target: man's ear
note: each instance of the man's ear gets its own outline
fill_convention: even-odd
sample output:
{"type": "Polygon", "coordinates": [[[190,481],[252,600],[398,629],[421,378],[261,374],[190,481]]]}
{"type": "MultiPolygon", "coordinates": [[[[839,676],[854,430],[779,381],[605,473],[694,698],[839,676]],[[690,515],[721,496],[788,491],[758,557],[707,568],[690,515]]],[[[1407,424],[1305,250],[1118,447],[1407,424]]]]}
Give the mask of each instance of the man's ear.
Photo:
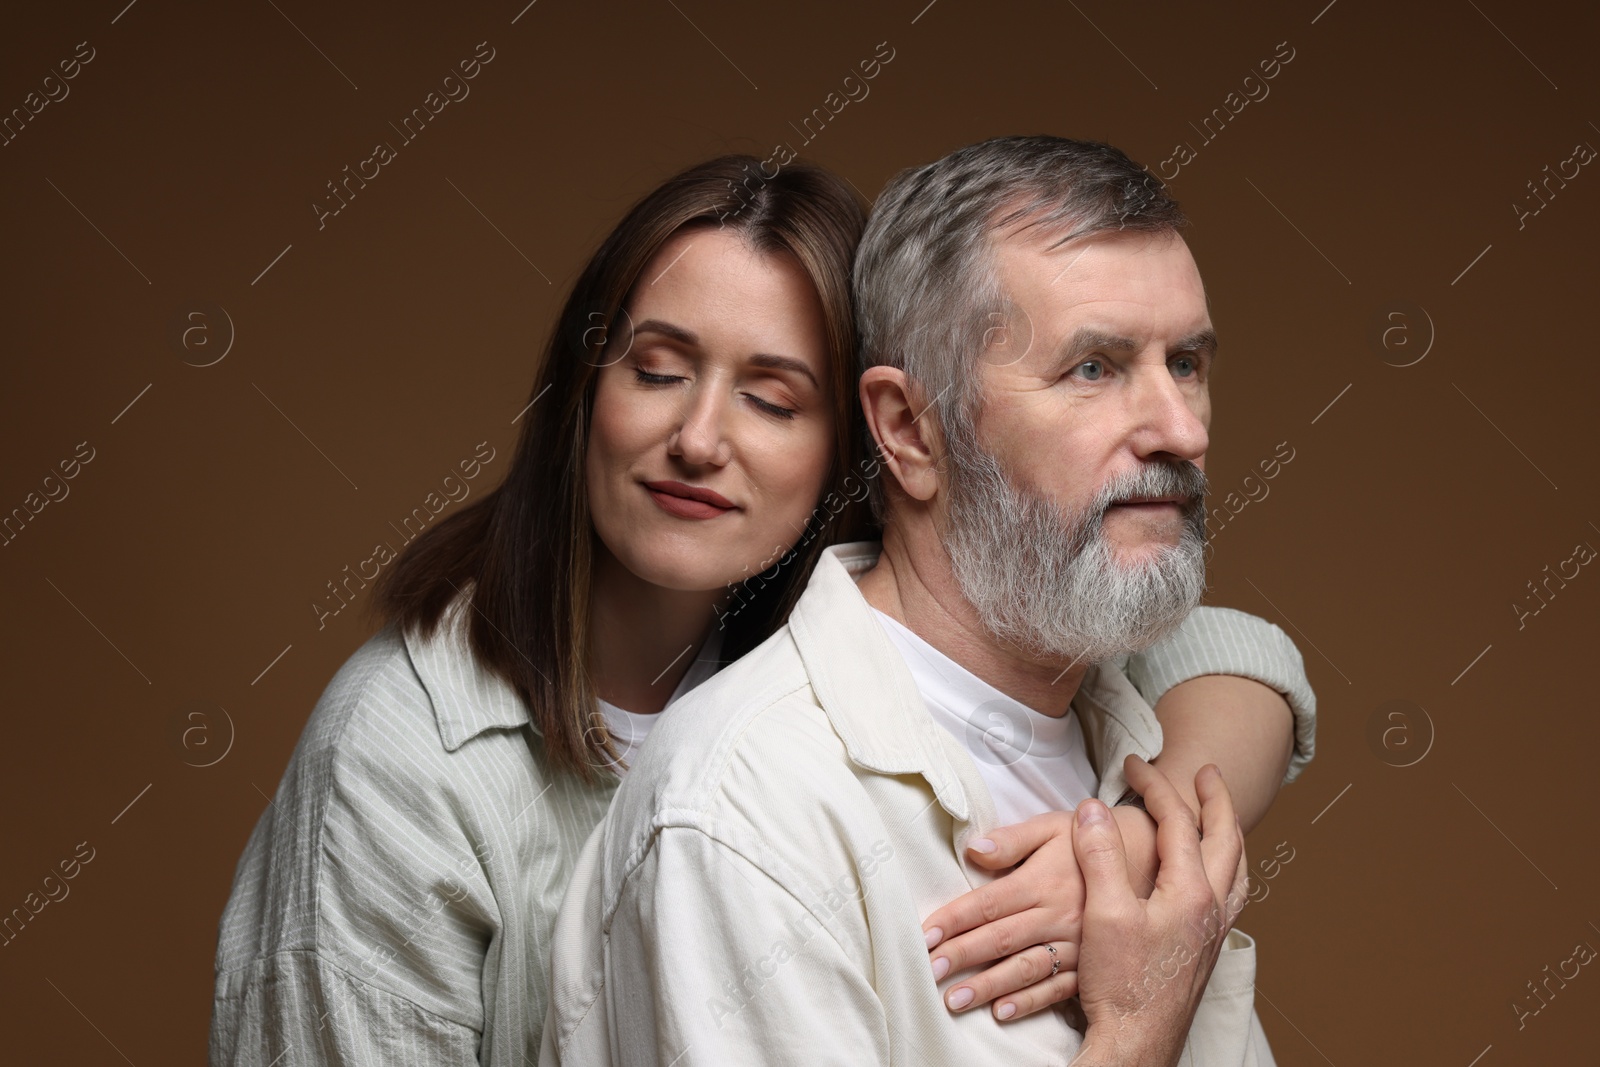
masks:
{"type": "Polygon", "coordinates": [[[922,417],[927,407],[913,401],[914,390],[906,374],[899,369],[881,365],[866,369],[859,381],[859,398],[868,427],[888,468],[903,491],[914,500],[927,502],[937,493],[942,451],[936,423],[922,417]]]}

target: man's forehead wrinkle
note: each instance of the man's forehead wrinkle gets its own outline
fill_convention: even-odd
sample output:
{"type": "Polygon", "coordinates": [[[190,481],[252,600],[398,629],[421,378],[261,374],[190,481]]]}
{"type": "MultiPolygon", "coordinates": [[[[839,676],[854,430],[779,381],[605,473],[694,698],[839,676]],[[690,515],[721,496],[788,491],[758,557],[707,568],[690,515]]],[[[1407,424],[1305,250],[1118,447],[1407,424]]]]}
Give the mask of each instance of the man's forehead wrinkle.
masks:
{"type": "MultiPolygon", "coordinates": [[[[1102,231],[1088,234],[1069,233],[1047,244],[1041,246],[1035,243],[1033,247],[1024,249],[1048,258],[1058,253],[1071,253],[1070,258],[1052,278],[1046,287],[1054,286],[1074,266],[1092,250],[1122,238],[1136,235],[1123,231],[1102,231]],[[1081,243],[1081,247],[1075,249],[1070,246],[1081,243]]],[[[1156,233],[1140,233],[1136,236],[1147,238],[1138,251],[1142,254],[1150,254],[1163,250],[1168,244],[1164,237],[1181,239],[1181,235],[1172,232],[1168,234],[1156,233]]],[[[1034,235],[1017,233],[1018,243],[1028,242],[1034,235]]]]}
{"type": "MultiPolygon", "coordinates": [[[[1001,238],[991,239],[991,261],[1002,276],[1015,271],[1022,266],[1017,257],[1029,253],[1046,258],[1063,247],[1060,243],[1046,247],[1030,246],[1027,234],[1017,234],[1012,241],[1001,238]],[[1006,250],[1012,255],[1005,255],[1006,250]]],[[[1073,254],[1047,284],[1046,288],[1051,287],[1085,256],[1101,244],[1092,236],[1082,241],[1082,247],[1072,250],[1073,254]]]]}
{"type": "Polygon", "coordinates": [[[1089,253],[1097,245],[1093,242],[1085,242],[1084,246],[1077,256],[1073,257],[1051,281],[1048,285],[1052,286],[1072,268],[1081,258],[1089,253]]]}

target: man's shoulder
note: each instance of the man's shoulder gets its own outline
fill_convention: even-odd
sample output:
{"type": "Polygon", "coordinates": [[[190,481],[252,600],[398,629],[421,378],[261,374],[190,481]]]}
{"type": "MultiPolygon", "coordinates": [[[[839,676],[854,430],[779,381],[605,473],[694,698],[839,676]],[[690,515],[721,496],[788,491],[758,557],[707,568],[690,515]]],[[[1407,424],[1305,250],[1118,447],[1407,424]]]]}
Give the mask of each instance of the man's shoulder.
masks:
{"type": "Polygon", "coordinates": [[[695,829],[725,840],[754,837],[763,839],[785,832],[783,823],[802,811],[813,821],[823,810],[850,809],[864,800],[845,746],[810,686],[803,663],[786,629],[780,629],[772,638],[672,705],[652,732],[620,786],[607,817],[603,867],[619,875],[648,850],[663,829],[695,829]]]}
{"type": "Polygon", "coordinates": [[[725,773],[732,762],[742,759],[760,759],[799,734],[821,740],[834,736],[826,714],[817,701],[795,645],[786,627],[671,705],[640,751],[622,786],[629,794],[648,795],[673,809],[697,810],[713,803],[725,783],[725,773]]]}

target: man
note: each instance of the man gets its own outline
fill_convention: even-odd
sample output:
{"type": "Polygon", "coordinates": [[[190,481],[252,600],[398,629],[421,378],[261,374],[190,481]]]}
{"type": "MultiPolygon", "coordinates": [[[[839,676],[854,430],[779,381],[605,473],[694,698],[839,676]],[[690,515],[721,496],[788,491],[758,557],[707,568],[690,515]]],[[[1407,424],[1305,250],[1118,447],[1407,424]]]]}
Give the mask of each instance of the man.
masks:
{"type": "MultiPolygon", "coordinates": [[[[1177,230],[1184,219],[1160,185],[1113,147],[1044,137],[990,140],[896,177],[880,197],[858,255],[855,284],[863,343],[862,405],[888,471],[875,486],[884,543],[837,546],[824,555],[784,630],[701,688],[657,729],[580,860],[556,932],[554,979],[542,1063],[1125,1064],[1270,1064],[1253,1008],[1254,949],[1231,925],[1242,903],[1241,834],[1220,776],[1209,767],[1194,779],[1204,839],[1174,786],[1142,761],[1160,750],[1159,725],[1124,677],[1093,664],[1149,646],[1180,624],[1202,595],[1209,369],[1216,345],[1197,268],[1177,230]],[[1075,963],[1085,1032],[1061,1010],[1034,1011],[1002,1024],[989,1012],[950,1013],[929,967],[921,916],[986,879],[962,857],[997,821],[996,805],[1045,787],[1076,797],[1074,842],[1088,892],[1075,963]],[[1077,783],[1024,781],[1024,764],[976,760],[985,693],[1080,730],[1092,760],[1076,765],[1077,783]],[[1106,807],[1132,787],[1156,819],[1161,867],[1148,903],[1137,902],[1106,807]]],[[[1061,950],[1052,943],[1016,953],[1055,974],[1061,950]]]]}

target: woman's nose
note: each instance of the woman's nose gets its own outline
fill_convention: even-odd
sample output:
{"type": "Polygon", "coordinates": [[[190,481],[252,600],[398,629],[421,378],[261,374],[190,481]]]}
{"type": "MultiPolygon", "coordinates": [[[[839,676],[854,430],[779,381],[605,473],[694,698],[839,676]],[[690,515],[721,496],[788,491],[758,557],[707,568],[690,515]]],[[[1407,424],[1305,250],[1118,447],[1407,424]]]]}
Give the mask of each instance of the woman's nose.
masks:
{"type": "Polygon", "coordinates": [[[712,390],[697,388],[689,395],[678,426],[668,443],[669,452],[693,466],[722,466],[731,459],[731,444],[725,439],[725,407],[712,390]]]}

